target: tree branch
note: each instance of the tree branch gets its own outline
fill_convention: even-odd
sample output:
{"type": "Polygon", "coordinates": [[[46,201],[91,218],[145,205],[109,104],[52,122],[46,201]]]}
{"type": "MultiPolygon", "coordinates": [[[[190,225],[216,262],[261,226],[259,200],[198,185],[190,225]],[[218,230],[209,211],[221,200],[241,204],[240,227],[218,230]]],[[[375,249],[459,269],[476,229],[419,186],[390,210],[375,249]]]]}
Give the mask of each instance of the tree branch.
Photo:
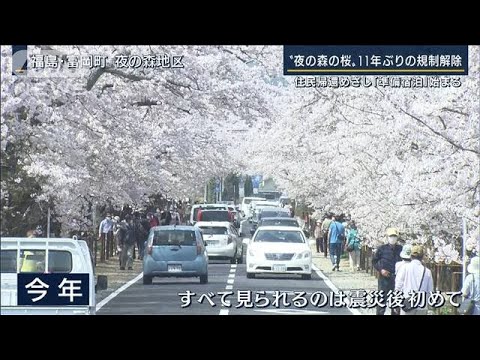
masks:
{"type": "Polygon", "coordinates": [[[417,117],[409,113],[400,107],[399,106],[399,110],[405,114],[409,116],[426,127],[432,132],[436,135],[442,138],[453,146],[464,151],[468,151],[478,155],[480,155],[480,152],[472,149],[466,148],[458,144],[457,144],[452,140],[446,136],[437,131],[424,122],[424,121],[417,117]]]}

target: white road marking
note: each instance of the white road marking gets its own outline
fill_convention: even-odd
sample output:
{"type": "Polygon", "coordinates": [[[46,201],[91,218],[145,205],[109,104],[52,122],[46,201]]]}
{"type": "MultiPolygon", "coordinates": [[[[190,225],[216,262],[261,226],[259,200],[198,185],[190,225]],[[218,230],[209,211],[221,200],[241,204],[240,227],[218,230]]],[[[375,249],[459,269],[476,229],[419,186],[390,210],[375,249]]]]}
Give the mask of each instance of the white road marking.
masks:
{"type": "MultiPolygon", "coordinates": [[[[231,266],[230,273],[228,276],[226,288],[224,289],[228,290],[232,290],[235,277],[235,273],[237,266],[237,264],[232,264],[231,266]]],[[[228,315],[229,313],[229,309],[222,308],[219,313],[219,315],[228,315]]],[[[231,302],[230,301],[226,301],[227,304],[231,304],[231,302]]]]}
{"type": "Polygon", "coordinates": [[[129,287],[139,280],[143,276],[143,272],[116,290],[107,297],[101,301],[96,305],[96,311],[98,311],[105,305],[114,298],[129,287]]]}
{"type": "MultiPolygon", "coordinates": [[[[312,268],[331,290],[335,292],[339,292],[339,290],[321,271],[316,265],[312,265],[312,268]]],[[[362,315],[357,309],[353,308],[349,308],[348,305],[350,304],[350,300],[348,298],[344,298],[346,299],[344,300],[347,305],[347,309],[354,315],[362,315]]]]}

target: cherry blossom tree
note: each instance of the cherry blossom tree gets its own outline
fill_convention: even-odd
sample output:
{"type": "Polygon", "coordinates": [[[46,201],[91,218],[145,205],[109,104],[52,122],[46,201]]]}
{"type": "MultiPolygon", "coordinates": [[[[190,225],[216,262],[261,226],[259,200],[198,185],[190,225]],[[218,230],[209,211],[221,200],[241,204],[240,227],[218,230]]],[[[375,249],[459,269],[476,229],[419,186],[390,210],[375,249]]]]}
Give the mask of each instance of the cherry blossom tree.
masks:
{"type": "Polygon", "coordinates": [[[270,57],[271,49],[263,47],[183,46],[156,47],[122,46],[39,46],[28,48],[31,54],[51,54],[67,60],[72,56],[102,55],[112,59],[117,55],[124,57],[158,56],[163,59],[181,58],[183,67],[123,68],[109,63],[105,68],[81,69],[62,73],[58,71],[39,73],[29,70],[28,76],[11,76],[11,48],[2,46],[2,152],[10,144],[23,142],[27,145],[19,162],[29,176],[42,179],[42,192],[37,197],[38,201],[48,199],[55,204],[56,212],[65,218],[65,223],[79,216],[86,203],[141,204],[151,194],[162,193],[174,198],[189,196],[202,190],[205,183],[212,177],[226,174],[236,166],[228,151],[232,141],[231,123],[237,128],[246,127],[258,118],[270,118],[269,97],[276,88],[267,82],[269,67],[264,65],[264,60],[270,57]]]}
{"type": "Polygon", "coordinates": [[[290,92],[280,100],[281,115],[270,124],[267,131],[255,131],[251,133],[252,143],[245,146],[254,171],[271,177],[291,195],[302,199],[322,210],[351,213],[372,245],[384,240],[385,227],[398,226],[407,234],[415,234],[415,241],[431,244],[432,258],[434,252],[447,254],[450,259],[458,260],[460,250],[458,239],[462,216],[475,220],[474,209],[480,198],[479,125],[479,46],[470,46],[469,75],[461,79],[461,87],[439,88],[405,88],[295,89],[290,83],[290,92]],[[443,240],[445,247],[441,245],[437,238],[443,240]]]}

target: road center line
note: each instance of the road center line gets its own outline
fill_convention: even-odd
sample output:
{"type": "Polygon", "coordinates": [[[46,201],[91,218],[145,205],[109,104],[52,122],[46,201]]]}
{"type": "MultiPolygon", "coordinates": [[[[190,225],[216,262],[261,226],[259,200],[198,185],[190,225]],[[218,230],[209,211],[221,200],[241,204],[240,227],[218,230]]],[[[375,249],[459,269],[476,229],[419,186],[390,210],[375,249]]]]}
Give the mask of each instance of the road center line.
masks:
{"type": "MultiPolygon", "coordinates": [[[[237,264],[232,264],[230,270],[227,281],[226,290],[233,290],[233,286],[237,264]]],[[[219,315],[228,315],[229,313],[229,309],[227,308],[222,308],[219,313],[219,315]]]]}

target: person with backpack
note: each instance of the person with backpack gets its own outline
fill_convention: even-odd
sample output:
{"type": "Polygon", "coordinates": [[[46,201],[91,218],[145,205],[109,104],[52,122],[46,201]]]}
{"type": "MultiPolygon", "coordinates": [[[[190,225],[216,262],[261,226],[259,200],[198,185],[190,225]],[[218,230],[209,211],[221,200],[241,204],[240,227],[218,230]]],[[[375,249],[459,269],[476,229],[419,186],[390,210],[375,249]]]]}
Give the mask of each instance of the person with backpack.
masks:
{"type": "Polygon", "coordinates": [[[350,269],[353,273],[355,270],[360,271],[360,256],[361,244],[360,240],[358,236],[358,232],[357,227],[354,221],[352,221],[349,226],[350,228],[347,235],[346,249],[349,254],[350,269]]]}
{"type": "Polygon", "coordinates": [[[133,270],[133,251],[136,241],[136,234],[134,221],[130,215],[125,215],[125,223],[124,227],[125,231],[125,235],[121,253],[120,256],[120,270],[125,270],[126,266],[129,270],[133,270]]]}
{"type": "Polygon", "coordinates": [[[334,214],[331,219],[333,219],[329,227],[328,237],[330,245],[330,258],[333,266],[332,271],[340,271],[339,267],[342,251],[343,244],[345,240],[345,228],[343,224],[336,220],[336,216],[334,214]]]}

